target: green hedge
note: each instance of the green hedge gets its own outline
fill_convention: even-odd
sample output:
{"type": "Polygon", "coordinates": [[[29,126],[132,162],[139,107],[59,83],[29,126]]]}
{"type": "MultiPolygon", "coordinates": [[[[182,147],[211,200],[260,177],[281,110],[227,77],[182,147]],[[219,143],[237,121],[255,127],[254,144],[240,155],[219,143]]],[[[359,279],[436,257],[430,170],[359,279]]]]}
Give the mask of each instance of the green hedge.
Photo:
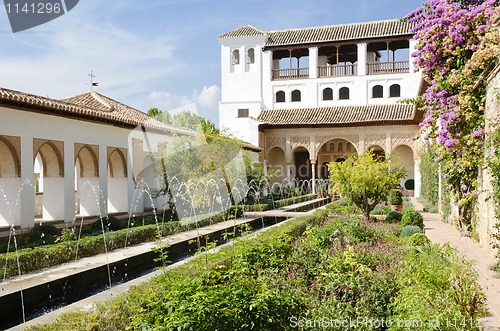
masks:
{"type": "Polygon", "coordinates": [[[250,205],[246,205],[243,207],[245,212],[253,212],[269,210],[274,208],[275,209],[282,208],[291,205],[296,204],[315,199],[318,196],[315,194],[306,194],[308,195],[303,195],[274,201],[274,203],[265,203],[250,205]]]}
{"type": "MultiPolygon", "coordinates": [[[[133,246],[146,242],[150,242],[162,237],[220,222],[226,220],[229,214],[237,215],[237,217],[242,216],[242,208],[239,206],[232,208],[224,214],[220,214],[195,224],[191,224],[183,226],[178,222],[166,222],[158,225],[154,224],[107,232],[103,235],[81,237],[80,241],[74,240],[51,245],[40,246],[32,248],[18,249],[19,261],[19,265],[21,274],[32,272],[64,263],[80,258],[92,256],[108,252],[128,246],[133,246]],[[106,240],[106,251],[105,249],[104,240],[106,240]]],[[[6,277],[11,277],[19,275],[17,261],[16,252],[0,253],[1,269],[6,271],[6,277]]]]}

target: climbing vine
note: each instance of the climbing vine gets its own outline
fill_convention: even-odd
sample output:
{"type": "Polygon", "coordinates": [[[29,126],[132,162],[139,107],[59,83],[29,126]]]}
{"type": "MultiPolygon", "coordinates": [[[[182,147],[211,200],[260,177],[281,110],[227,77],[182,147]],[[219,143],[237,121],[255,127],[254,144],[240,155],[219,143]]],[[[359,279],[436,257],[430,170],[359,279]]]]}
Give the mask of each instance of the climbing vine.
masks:
{"type": "Polygon", "coordinates": [[[422,152],[420,165],[421,183],[420,196],[424,204],[428,208],[437,209],[439,200],[439,165],[435,162],[436,154],[436,143],[429,142],[424,145],[422,152]]]}
{"type": "MultiPolygon", "coordinates": [[[[498,129],[498,125],[495,125],[495,129],[493,130],[490,138],[492,155],[489,159],[488,166],[490,170],[492,178],[492,183],[493,191],[491,192],[491,196],[495,210],[495,217],[497,221],[494,227],[496,231],[492,234],[493,240],[493,248],[500,249],[500,130],[498,129]]],[[[500,102],[498,99],[497,102],[500,102]]],[[[500,251],[499,256],[500,258],[500,251]]]]}
{"type": "Polygon", "coordinates": [[[484,116],[486,79],[496,64],[500,53],[498,31],[493,28],[493,22],[500,12],[498,0],[429,0],[419,8],[412,12],[406,17],[407,21],[413,23],[416,43],[414,55],[416,68],[422,70],[427,87],[426,93],[417,101],[426,115],[421,124],[420,136],[425,140],[436,139],[438,146],[436,153],[444,177],[458,208],[458,224],[463,231],[472,231],[472,212],[478,195],[477,186],[478,171],[484,164],[484,134],[485,120],[484,116]]]}

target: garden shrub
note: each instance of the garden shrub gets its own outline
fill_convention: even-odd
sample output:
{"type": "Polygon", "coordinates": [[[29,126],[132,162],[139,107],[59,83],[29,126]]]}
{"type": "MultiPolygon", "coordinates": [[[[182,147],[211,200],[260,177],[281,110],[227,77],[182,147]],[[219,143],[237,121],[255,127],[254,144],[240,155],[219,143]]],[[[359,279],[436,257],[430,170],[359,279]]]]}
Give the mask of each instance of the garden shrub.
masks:
{"type": "Polygon", "coordinates": [[[404,211],[402,217],[401,222],[403,226],[412,225],[413,225],[420,227],[423,231],[424,227],[423,216],[418,212],[412,209],[407,209],[409,210],[404,211]]]}
{"type": "Polygon", "coordinates": [[[390,195],[389,200],[391,205],[402,205],[403,203],[403,195],[400,189],[394,189],[390,191],[390,195]]]}
{"type": "Polygon", "coordinates": [[[27,234],[24,238],[24,245],[28,247],[32,247],[44,245],[53,244],[58,234],[57,228],[51,224],[44,223],[40,224],[35,224],[35,226],[29,230],[27,234]]]}
{"type": "Polygon", "coordinates": [[[430,241],[427,236],[423,233],[419,232],[415,233],[413,233],[408,239],[408,245],[414,247],[423,246],[429,243],[430,243],[430,241]]]}
{"type": "Polygon", "coordinates": [[[386,223],[397,223],[401,221],[402,217],[402,213],[395,211],[390,211],[388,212],[387,212],[385,220],[386,223]]]}
{"type": "Polygon", "coordinates": [[[401,269],[398,273],[396,279],[400,289],[398,295],[394,297],[391,303],[393,326],[388,330],[392,331],[401,330],[459,330],[464,331],[479,330],[479,319],[486,314],[486,296],[477,281],[478,275],[472,266],[472,262],[462,258],[460,254],[448,245],[442,246],[432,244],[420,249],[411,251],[404,257],[401,269]],[[414,325],[401,323],[401,321],[419,321],[424,328],[414,325]]]}
{"type": "Polygon", "coordinates": [[[420,227],[413,225],[407,225],[403,227],[400,234],[400,237],[404,238],[408,238],[415,233],[423,233],[423,231],[420,227]]]}

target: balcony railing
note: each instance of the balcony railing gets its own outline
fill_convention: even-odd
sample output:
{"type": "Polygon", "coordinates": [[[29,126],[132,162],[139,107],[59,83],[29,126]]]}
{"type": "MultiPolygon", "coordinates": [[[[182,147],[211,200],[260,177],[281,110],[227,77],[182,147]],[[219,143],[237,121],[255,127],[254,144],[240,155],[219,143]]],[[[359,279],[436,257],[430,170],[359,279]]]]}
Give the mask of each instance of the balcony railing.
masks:
{"type": "Polygon", "coordinates": [[[377,74],[398,73],[408,73],[410,70],[410,65],[409,61],[396,61],[392,62],[387,62],[367,63],[367,74],[377,74]]]}
{"type": "Polygon", "coordinates": [[[347,65],[342,65],[322,66],[318,67],[319,71],[318,73],[320,78],[321,77],[334,77],[349,76],[353,76],[357,75],[357,64],[345,64],[347,65]]]}
{"type": "Polygon", "coordinates": [[[275,80],[298,79],[302,79],[310,77],[309,76],[309,68],[293,68],[289,69],[273,69],[272,72],[272,79],[275,80]]]}
{"type": "MultiPolygon", "coordinates": [[[[385,62],[367,63],[367,74],[371,75],[378,74],[405,73],[410,73],[410,61],[394,61],[392,62],[385,62]]],[[[318,68],[318,77],[333,77],[354,76],[358,76],[358,68],[357,64],[346,64],[344,65],[320,66],[318,68]]],[[[309,78],[309,68],[292,68],[290,69],[272,69],[272,80],[303,79],[309,78]]]]}

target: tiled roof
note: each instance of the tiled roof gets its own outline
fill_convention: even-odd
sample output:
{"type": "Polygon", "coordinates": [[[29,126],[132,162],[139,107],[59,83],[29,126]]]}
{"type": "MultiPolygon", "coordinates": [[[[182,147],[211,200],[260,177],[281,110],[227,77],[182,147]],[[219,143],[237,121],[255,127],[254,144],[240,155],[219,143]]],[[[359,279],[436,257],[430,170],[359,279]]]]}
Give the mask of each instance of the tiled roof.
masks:
{"type": "Polygon", "coordinates": [[[412,24],[398,19],[388,20],[325,26],[290,29],[269,31],[262,31],[250,26],[243,27],[239,29],[220,35],[219,39],[238,37],[243,37],[257,35],[268,35],[268,39],[265,46],[270,47],[300,44],[357,40],[398,36],[412,36],[411,30],[412,24]]]}
{"type": "Polygon", "coordinates": [[[356,125],[396,123],[417,123],[415,109],[414,105],[398,104],[392,104],[390,105],[373,105],[351,106],[341,106],[323,107],[292,109],[266,109],[262,111],[258,119],[264,126],[352,126],[356,125]]]}
{"type": "Polygon", "coordinates": [[[8,106],[12,105],[26,110],[58,116],[64,116],[108,124],[130,127],[143,126],[164,132],[186,135],[193,135],[194,131],[164,124],[142,112],[95,92],[90,92],[80,95],[62,100],[58,100],[12,90],[0,88],[0,105],[8,106]]]}
{"type": "Polygon", "coordinates": [[[250,25],[249,25],[242,27],[227,33],[221,35],[217,38],[222,39],[240,37],[260,36],[264,36],[266,33],[250,25]]]}

